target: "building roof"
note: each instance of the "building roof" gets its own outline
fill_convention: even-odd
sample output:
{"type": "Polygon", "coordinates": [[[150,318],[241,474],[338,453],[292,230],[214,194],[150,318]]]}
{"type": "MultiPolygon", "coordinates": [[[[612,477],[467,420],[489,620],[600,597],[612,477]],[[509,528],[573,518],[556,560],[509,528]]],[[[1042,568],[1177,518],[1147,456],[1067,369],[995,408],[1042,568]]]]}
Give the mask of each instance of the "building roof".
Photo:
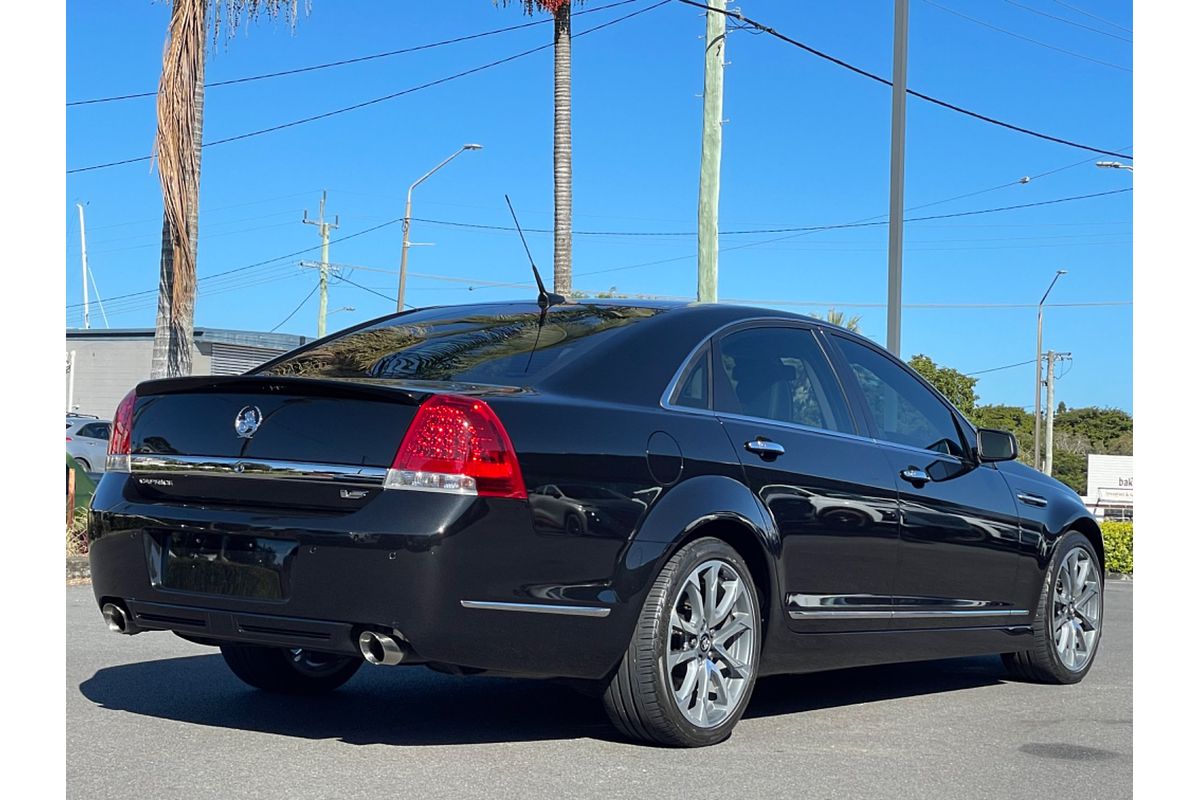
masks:
{"type": "MultiPolygon", "coordinates": [[[[196,328],[192,335],[197,345],[204,343],[213,343],[239,345],[284,350],[291,350],[310,341],[308,337],[291,334],[208,328],[196,328]]],[[[104,340],[153,339],[156,331],[152,328],[93,328],[87,329],[69,328],[65,331],[67,340],[104,340]]]]}

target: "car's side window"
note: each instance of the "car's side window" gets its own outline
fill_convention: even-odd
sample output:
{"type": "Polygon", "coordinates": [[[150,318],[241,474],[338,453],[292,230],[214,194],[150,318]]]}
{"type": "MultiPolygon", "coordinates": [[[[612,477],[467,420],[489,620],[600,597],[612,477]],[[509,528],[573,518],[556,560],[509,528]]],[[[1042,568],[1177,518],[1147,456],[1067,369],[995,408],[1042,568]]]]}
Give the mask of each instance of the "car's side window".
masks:
{"type": "Polygon", "coordinates": [[[709,388],[710,384],[708,348],[705,348],[686,373],[680,382],[673,401],[675,405],[692,408],[709,409],[709,388]]]}
{"type": "Polygon", "coordinates": [[[717,411],[792,423],[839,432],[855,432],[843,391],[834,372],[812,331],[803,328],[779,326],[742,329],[721,338],[718,373],[723,371],[731,391],[717,397],[717,411]]]}
{"type": "Polygon", "coordinates": [[[96,423],[93,423],[83,426],[78,430],[77,435],[86,438],[107,438],[101,434],[101,425],[96,423]]]}
{"type": "Polygon", "coordinates": [[[840,336],[834,336],[861,388],[879,437],[889,441],[960,457],[964,455],[961,436],[951,411],[929,389],[889,358],[871,348],[840,336]]]}

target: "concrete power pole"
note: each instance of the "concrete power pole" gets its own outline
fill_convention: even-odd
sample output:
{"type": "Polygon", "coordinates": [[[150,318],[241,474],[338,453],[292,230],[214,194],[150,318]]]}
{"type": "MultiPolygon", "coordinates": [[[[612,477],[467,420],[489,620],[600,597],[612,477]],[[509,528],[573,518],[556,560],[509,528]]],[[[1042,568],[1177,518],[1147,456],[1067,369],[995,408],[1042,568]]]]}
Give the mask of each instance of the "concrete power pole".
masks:
{"type": "Polygon", "coordinates": [[[908,41],[908,0],[894,0],[894,24],[891,152],[888,270],[887,349],[899,357],[901,344],[902,259],[903,237],[905,151],[908,41]]]}
{"type": "Polygon", "coordinates": [[[318,338],[325,337],[326,330],[328,273],[329,267],[329,230],[339,228],[337,214],[333,223],[326,223],[324,216],[327,192],[323,191],[319,209],[319,216],[317,220],[310,220],[305,209],[302,223],[316,225],[322,240],[322,248],[320,270],[319,304],[317,334],[318,338]]]}
{"type": "Polygon", "coordinates": [[[1047,395],[1046,431],[1045,475],[1052,475],[1053,463],[1053,457],[1054,421],[1056,410],[1054,398],[1055,368],[1055,362],[1070,359],[1072,353],[1056,353],[1050,350],[1047,354],[1047,375],[1046,379],[1047,395]]]}
{"type": "Polygon", "coordinates": [[[88,275],[88,270],[86,250],[86,239],[84,215],[84,206],[80,203],[76,203],[79,215],[81,246],[81,256],[83,291],[83,329],[90,329],[89,300],[88,275]]]}
{"type": "Polygon", "coordinates": [[[697,297],[700,302],[712,303],[718,300],[718,220],[720,168],[722,140],[723,88],[723,73],[725,61],[726,15],[722,12],[726,6],[726,0],[709,0],[710,8],[707,12],[705,43],[705,68],[703,102],[703,119],[698,216],[698,280],[697,297]]]}
{"type": "Polygon", "coordinates": [[[1044,473],[1052,476],[1053,462],[1053,444],[1055,408],[1054,403],[1054,393],[1055,365],[1056,355],[1054,351],[1047,351],[1047,375],[1046,379],[1047,397],[1046,442],[1045,464],[1044,473]]]}

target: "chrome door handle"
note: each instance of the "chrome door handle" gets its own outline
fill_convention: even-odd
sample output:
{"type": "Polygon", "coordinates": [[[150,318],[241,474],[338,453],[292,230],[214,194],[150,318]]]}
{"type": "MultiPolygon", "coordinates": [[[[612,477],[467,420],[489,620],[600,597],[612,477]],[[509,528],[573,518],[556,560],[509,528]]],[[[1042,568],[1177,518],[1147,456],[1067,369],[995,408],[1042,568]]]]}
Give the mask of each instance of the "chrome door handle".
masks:
{"type": "Polygon", "coordinates": [[[918,488],[931,480],[927,471],[921,468],[915,467],[910,467],[901,471],[900,477],[906,481],[918,487],[918,488]]]}
{"type": "Polygon", "coordinates": [[[1036,495],[1025,493],[1017,493],[1017,499],[1026,504],[1036,507],[1043,507],[1047,506],[1048,502],[1046,498],[1036,495]]]}
{"type": "Polygon", "coordinates": [[[772,460],[785,453],[785,448],[780,444],[764,438],[760,437],[745,443],[745,449],[758,455],[765,460],[772,460]]]}

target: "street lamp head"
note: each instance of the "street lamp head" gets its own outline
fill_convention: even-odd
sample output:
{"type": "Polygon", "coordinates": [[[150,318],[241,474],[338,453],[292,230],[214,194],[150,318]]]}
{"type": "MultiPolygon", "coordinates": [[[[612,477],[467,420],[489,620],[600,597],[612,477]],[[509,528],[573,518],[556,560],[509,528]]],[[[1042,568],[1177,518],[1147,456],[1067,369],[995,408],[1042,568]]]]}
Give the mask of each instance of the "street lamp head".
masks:
{"type": "Polygon", "coordinates": [[[467,150],[481,150],[483,145],[479,144],[473,143],[463,144],[462,149],[467,150]]]}
{"type": "Polygon", "coordinates": [[[1064,269],[1059,269],[1061,270],[1057,270],[1056,274],[1059,275],[1063,275],[1068,274],[1068,271],[1064,269]]]}

